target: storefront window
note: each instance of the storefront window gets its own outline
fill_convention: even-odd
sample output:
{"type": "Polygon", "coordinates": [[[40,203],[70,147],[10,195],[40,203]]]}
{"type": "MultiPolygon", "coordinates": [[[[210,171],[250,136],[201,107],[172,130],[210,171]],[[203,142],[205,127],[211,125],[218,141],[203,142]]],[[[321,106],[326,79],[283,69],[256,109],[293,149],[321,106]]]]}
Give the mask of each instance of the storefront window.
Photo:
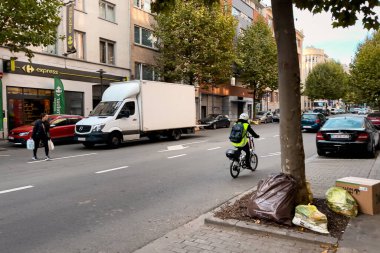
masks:
{"type": "Polygon", "coordinates": [[[22,88],[12,87],[8,87],[7,89],[7,93],[10,94],[21,94],[22,92],[22,88]]]}
{"type": "MultiPolygon", "coordinates": [[[[51,114],[54,98],[52,90],[38,89],[29,88],[7,87],[8,107],[8,130],[24,125],[33,123],[36,119],[40,118],[41,113],[51,114]]],[[[79,92],[65,91],[65,98],[66,114],[83,115],[83,93],[79,92]]]]}

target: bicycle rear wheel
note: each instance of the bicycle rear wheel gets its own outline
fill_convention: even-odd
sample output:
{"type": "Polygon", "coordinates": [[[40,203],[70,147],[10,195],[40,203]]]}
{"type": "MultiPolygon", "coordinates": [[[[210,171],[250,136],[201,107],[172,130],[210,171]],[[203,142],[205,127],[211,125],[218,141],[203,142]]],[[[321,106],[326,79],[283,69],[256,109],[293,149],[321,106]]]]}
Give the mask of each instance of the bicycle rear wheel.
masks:
{"type": "Polygon", "coordinates": [[[230,166],[230,173],[233,178],[237,178],[240,172],[240,170],[239,163],[236,161],[231,161],[230,166]]]}
{"type": "Polygon", "coordinates": [[[258,157],[256,153],[252,152],[251,155],[251,161],[250,161],[251,163],[252,171],[255,171],[258,165],[258,157]]]}

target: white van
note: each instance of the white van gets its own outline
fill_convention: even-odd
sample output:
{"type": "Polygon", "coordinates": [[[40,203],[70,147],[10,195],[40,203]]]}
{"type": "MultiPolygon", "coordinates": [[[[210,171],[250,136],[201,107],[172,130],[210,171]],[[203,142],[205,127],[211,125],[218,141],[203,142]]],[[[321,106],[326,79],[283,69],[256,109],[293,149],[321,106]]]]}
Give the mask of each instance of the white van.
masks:
{"type": "Polygon", "coordinates": [[[89,117],[83,119],[76,124],[75,133],[78,141],[87,147],[91,147],[97,144],[105,143],[114,148],[119,147],[120,143],[130,140],[135,140],[145,136],[154,139],[160,136],[165,136],[171,139],[176,140],[180,139],[182,134],[189,134],[195,132],[196,118],[195,91],[194,86],[180,84],[150,81],[142,81],[136,80],[127,82],[113,83],[105,91],[102,97],[102,101],[90,113],[89,117]]]}

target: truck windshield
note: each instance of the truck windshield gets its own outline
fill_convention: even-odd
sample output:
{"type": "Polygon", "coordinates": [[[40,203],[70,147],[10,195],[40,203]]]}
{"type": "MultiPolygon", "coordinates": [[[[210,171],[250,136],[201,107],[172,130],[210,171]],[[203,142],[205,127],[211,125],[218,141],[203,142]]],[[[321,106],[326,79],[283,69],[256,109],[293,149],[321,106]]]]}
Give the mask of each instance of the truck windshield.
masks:
{"type": "Polygon", "coordinates": [[[89,115],[90,116],[113,116],[122,103],[122,101],[111,101],[109,102],[100,102],[89,115]]]}

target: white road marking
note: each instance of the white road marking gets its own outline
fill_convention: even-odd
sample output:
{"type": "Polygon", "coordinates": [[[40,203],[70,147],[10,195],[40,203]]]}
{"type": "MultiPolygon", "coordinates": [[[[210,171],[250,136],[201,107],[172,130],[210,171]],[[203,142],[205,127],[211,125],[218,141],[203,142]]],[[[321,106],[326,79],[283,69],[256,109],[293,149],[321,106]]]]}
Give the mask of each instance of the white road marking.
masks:
{"type": "Polygon", "coordinates": [[[0,191],[0,195],[1,194],[12,192],[26,189],[35,187],[31,185],[27,185],[29,186],[20,187],[7,190],[0,191]]]}
{"type": "Polygon", "coordinates": [[[183,149],[188,148],[188,147],[184,145],[188,145],[202,143],[209,141],[207,140],[204,141],[201,141],[193,142],[182,144],[170,146],[168,146],[166,150],[160,150],[157,152],[166,152],[175,150],[179,150],[183,149]]]}
{"type": "MultiPolygon", "coordinates": [[[[53,158],[49,160],[51,161],[64,159],[73,158],[86,156],[95,155],[98,153],[87,153],[89,154],[85,154],[70,156],[65,157],[53,158]]],[[[34,163],[45,162],[45,160],[36,160],[38,161],[27,162],[30,163],[34,163]]]]}
{"type": "Polygon", "coordinates": [[[259,156],[262,158],[268,157],[277,156],[281,155],[281,152],[277,152],[273,153],[268,153],[270,154],[263,156],[259,156]]]}
{"type": "Polygon", "coordinates": [[[181,145],[188,145],[202,143],[209,141],[207,140],[203,140],[205,141],[201,141],[186,143],[181,145]]]}
{"type": "Polygon", "coordinates": [[[129,167],[127,166],[121,166],[123,167],[119,167],[111,169],[94,172],[97,174],[105,173],[108,172],[118,170],[124,169],[129,167]]]}
{"type": "Polygon", "coordinates": [[[2,157],[7,157],[11,155],[9,155],[0,155],[2,157]]]}
{"type": "Polygon", "coordinates": [[[222,147],[214,147],[216,148],[212,148],[208,149],[209,151],[219,149],[222,147]]]}
{"type": "Polygon", "coordinates": [[[272,137],[279,137],[281,135],[275,135],[272,137]]]}
{"type": "Polygon", "coordinates": [[[168,159],[176,158],[177,157],[185,156],[188,154],[181,154],[179,155],[168,157],[168,159]]]}

